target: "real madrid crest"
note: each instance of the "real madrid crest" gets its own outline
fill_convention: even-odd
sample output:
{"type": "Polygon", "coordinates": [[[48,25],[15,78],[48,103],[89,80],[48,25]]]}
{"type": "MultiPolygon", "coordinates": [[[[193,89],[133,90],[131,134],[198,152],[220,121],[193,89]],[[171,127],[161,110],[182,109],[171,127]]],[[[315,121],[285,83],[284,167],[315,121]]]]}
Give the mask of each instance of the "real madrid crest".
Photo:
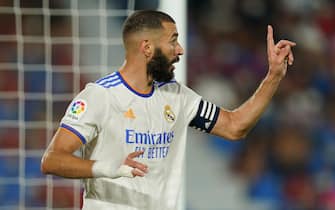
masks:
{"type": "Polygon", "coordinates": [[[171,109],[172,108],[168,105],[167,104],[164,108],[164,116],[166,120],[170,123],[174,122],[176,117],[175,116],[175,115],[171,109]]]}

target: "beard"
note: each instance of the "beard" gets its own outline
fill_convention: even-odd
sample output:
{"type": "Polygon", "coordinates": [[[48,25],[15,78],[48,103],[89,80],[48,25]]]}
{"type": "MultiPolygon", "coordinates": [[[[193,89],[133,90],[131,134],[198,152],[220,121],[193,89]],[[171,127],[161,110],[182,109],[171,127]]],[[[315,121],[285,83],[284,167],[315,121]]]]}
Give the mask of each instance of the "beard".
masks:
{"type": "Polygon", "coordinates": [[[178,57],[171,61],[168,60],[168,59],[159,48],[156,48],[154,54],[152,58],[147,64],[147,75],[151,77],[154,81],[161,82],[167,82],[171,81],[174,77],[173,66],[171,65],[179,60],[179,58],[178,57]]]}

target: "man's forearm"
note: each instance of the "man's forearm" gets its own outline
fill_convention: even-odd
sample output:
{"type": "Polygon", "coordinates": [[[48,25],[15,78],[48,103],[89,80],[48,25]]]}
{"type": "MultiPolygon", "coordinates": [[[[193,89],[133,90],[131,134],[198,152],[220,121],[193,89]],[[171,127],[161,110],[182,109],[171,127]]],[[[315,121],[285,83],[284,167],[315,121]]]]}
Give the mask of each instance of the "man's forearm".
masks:
{"type": "Polygon", "coordinates": [[[43,173],[47,174],[51,174],[67,178],[91,178],[93,177],[92,170],[92,166],[94,162],[95,161],[89,160],[84,160],[80,158],[68,153],[49,151],[43,156],[42,160],[41,169],[43,173]]]}
{"type": "Polygon", "coordinates": [[[270,102],[279,85],[282,78],[281,76],[268,74],[263,80],[253,95],[244,103],[238,108],[233,111],[234,120],[239,123],[238,127],[240,127],[243,133],[246,133],[254,126],[261,116],[270,102]]]}

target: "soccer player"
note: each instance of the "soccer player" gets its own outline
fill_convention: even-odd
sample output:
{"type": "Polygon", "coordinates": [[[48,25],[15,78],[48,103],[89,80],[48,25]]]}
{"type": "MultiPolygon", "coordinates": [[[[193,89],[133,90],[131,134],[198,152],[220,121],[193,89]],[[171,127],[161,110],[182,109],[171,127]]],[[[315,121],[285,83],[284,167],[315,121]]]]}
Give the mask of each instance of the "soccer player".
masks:
{"type": "Polygon", "coordinates": [[[267,50],[269,66],[268,73],[256,91],[248,100],[235,110],[230,111],[219,107],[207,101],[187,87],[177,82],[174,78],[174,64],[184,52],[178,41],[178,34],[175,22],[169,15],[162,12],[145,10],[135,12],[124,22],[123,33],[123,38],[125,50],[125,62],[118,70],[86,86],[73,100],[66,111],[59,128],[55,134],[42,159],[41,170],[46,174],[52,174],[64,177],[84,179],[84,200],[83,209],[117,209],[172,210],[177,208],[177,201],[180,194],[187,133],[187,127],[191,126],[199,130],[229,139],[235,140],[243,138],[255,124],[269,103],[281,80],[286,75],[287,65],[293,64],[293,55],[291,49],[296,43],[286,40],[282,40],[275,44],[272,27],[268,25],[267,38],[267,50]],[[82,151],[82,159],[73,155],[80,147],[82,151]]]}

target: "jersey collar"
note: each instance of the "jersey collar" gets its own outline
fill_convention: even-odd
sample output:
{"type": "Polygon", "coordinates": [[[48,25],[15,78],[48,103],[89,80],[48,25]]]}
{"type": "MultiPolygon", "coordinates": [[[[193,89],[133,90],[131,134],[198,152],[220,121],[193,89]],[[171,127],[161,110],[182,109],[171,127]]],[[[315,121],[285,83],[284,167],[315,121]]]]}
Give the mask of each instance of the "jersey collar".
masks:
{"type": "Polygon", "coordinates": [[[150,93],[145,94],[143,93],[139,93],[141,92],[137,91],[128,84],[125,79],[124,79],[119,71],[117,71],[116,74],[118,75],[122,82],[130,91],[139,96],[142,97],[146,98],[152,96],[154,92],[154,86],[152,86],[152,88],[150,92],[150,93]]]}

